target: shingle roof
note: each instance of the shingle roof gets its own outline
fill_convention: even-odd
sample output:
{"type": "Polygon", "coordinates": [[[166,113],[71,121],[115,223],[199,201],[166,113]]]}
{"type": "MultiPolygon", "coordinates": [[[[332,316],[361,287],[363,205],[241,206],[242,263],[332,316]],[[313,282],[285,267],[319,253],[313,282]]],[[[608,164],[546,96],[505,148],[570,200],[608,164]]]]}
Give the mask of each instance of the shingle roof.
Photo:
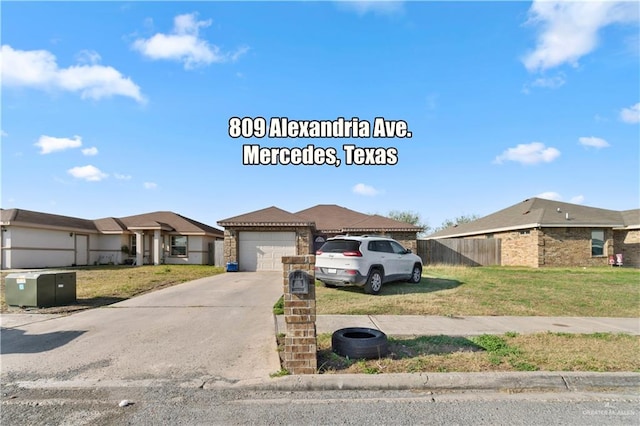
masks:
{"type": "Polygon", "coordinates": [[[630,228],[636,229],[640,228],[640,209],[635,209],[631,210],[627,210],[621,212],[625,227],[630,228]]]}
{"type": "Polygon", "coordinates": [[[224,231],[172,212],[166,211],[155,212],[121,218],[115,218],[111,217],[94,220],[90,220],[52,214],[18,209],[12,209],[6,210],[2,209],[1,214],[2,225],[21,224],[27,224],[68,229],[73,229],[105,233],[120,233],[130,228],[145,228],[174,230],[179,233],[196,235],[209,234],[222,237],[224,231]]]}
{"type": "Polygon", "coordinates": [[[314,226],[319,233],[361,232],[402,231],[419,232],[422,228],[377,215],[369,215],[361,213],[336,205],[317,205],[294,214],[273,206],[265,209],[218,221],[218,225],[227,227],[232,226],[314,226]]]}
{"type": "Polygon", "coordinates": [[[344,228],[349,226],[355,223],[363,221],[369,218],[369,215],[364,214],[336,205],[319,205],[297,212],[296,215],[301,216],[310,221],[315,222],[316,228],[319,232],[324,232],[328,233],[337,232],[344,232],[344,228]]]}
{"type": "Polygon", "coordinates": [[[128,228],[139,228],[162,229],[173,230],[181,234],[212,234],[222,236],[224,231],[172,212],[168,211],[158,211],[156,212],[148,213],[120,218],[119,220],[128,228]]]}
{"type": "Polygon", "coordinates": [[[221,220],[216,223],[221,226],[269,226],[271,225],[282,226],[286,225],[291,226],[308,226],[313,225],[313,221],[310,221],[302,217],[273,206],[267,208],[241,215],[221,220]]]}
{"type": "Polygon", "coordinates": [[[96,232],[97,228],[93,221],[84,219],[66,216],[44,213],[21,209],[1,209],[1,221],[3,225],[11,225],[20,223],[68,229],[73,229],[96,232]]]}
{"type": "MultiPolygon", "coordinates": [[[[454,226],[427,236],[428,239],[466,236],[537,227],[607,227],[618,228],[626,226],[622,212],[591,207],[539,198],[532,198],[471,222],[454,226]]],[[[627,214],[631,218],[633,213],[627,214]]]]}

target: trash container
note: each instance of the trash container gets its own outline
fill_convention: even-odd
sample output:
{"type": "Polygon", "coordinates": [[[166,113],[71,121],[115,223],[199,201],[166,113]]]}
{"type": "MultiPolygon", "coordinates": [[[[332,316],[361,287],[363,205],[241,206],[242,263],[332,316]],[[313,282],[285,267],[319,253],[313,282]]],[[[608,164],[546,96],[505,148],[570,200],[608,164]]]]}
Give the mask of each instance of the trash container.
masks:
{"type": "Polygon", "coordinates": [[[76,272],[64,272],[44,271],[42,272],[10,273],[5,279],[5,301],[9,306],[32,307],[48,307],[68,304],[76,301],[76,272]]]}

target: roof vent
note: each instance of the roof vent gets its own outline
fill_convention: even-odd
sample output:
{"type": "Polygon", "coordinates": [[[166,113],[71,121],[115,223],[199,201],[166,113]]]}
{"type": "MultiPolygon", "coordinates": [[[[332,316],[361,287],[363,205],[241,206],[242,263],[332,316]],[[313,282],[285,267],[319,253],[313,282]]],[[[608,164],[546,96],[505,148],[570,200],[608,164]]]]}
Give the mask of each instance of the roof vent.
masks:
{"type": "Polygon", "coordinates": [[[567,212],[565,216],[566,221],[567,220],[570,220],[569,213],[567,212]]]}
{"type": "Polygon", "coordinates": [[[557,210],[558,213],[562,212],[561,211],[560,207],[558,207],[557,210]]]}

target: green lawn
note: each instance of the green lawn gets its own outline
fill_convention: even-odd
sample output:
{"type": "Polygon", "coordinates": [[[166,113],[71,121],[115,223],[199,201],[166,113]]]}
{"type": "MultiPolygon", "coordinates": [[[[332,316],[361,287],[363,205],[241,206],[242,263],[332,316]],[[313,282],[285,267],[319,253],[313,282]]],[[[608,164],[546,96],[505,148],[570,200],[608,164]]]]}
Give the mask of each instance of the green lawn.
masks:
{"type": "Polygon", "coordinates": [[[552,316],[640,317],[640,270],[629,268],[541,268],[537,269],[521,267],[466,267],[426,266],[423,271],[423,278],[419,284],[397,283],[386,284],[378,296],[364,294],[362,288],[352,287],[332,289],[317,285],[317,314],[354,314],[428,315],[467,316],[471,315],[552,316]]]}

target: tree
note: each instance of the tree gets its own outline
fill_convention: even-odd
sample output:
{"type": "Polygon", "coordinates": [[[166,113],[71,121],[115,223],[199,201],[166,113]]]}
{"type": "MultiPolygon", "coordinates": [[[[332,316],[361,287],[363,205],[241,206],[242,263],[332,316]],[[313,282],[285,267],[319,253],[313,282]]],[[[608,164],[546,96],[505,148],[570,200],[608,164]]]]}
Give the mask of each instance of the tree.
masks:
{"type": "Polygon", "coordinates": [[[454,219],[448,219],[442,222],[442,224],[433,231],[436,232],[446,229],[450,227],[474,221],[480,218],[480,216],[475,214],[465,215],[459,216],[454,219]]]}
{"type": "Polygon", "coordinates": [[[388,217],[395,220],[407,223],[424,228],[424,230],[418,234],[423,235],[427,233],[431,228],[426,222],[423,222],[419,213],[411,211],[403,211],[393,210],[388,213],[387,216],[388,217]]]}

